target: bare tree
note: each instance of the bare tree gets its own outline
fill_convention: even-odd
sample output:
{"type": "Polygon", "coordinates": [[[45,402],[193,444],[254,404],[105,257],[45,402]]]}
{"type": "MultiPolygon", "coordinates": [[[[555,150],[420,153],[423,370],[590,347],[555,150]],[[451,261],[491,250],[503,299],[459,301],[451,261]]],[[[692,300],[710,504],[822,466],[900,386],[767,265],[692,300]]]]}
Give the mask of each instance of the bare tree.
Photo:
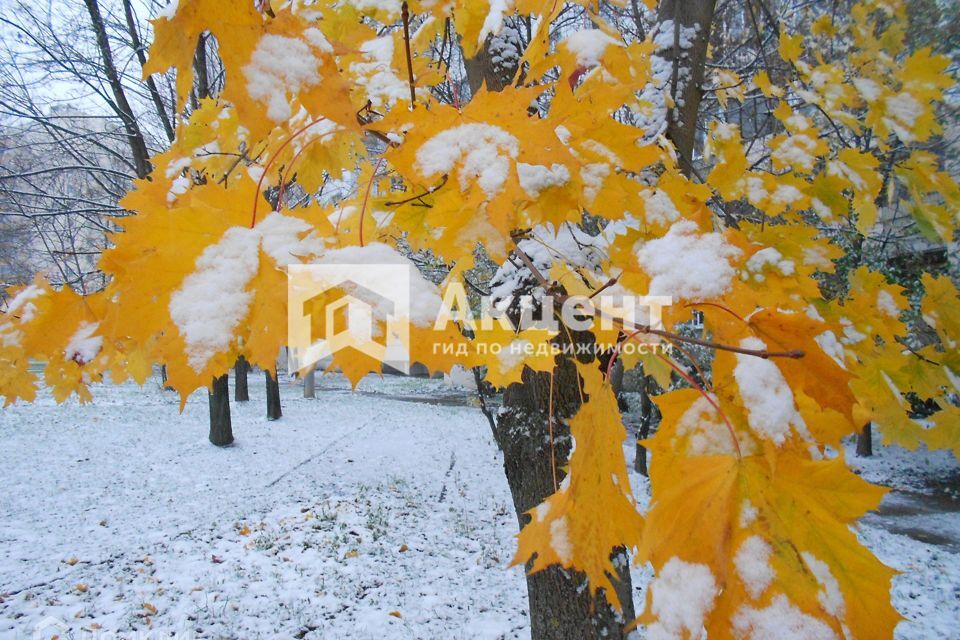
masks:
{"type": "MultiPolygon", "coordinates": [[[[28,242],[18,243],[16,260],[29,260],[56,285],[69,285],[82,292],[97,290],[106,284],[96,268],[97,255],[106,247],[106,234],[116,229],[112,218],[126,214],[116,203],[130,187],[132,179],[148,175],[151,155],[169,146],[174,131],[172,89],[167,76],[141,80],[141,65],[144,60],[143,19],[129,2],[104,8],[95,0],[84,0],[83,5],[40,5],[18,1],[0,16],[0,112],[0,216],[4,229],[18,229],[28,242]]],[[[3,260],[14,261],[6,251],[3,260]]]]}

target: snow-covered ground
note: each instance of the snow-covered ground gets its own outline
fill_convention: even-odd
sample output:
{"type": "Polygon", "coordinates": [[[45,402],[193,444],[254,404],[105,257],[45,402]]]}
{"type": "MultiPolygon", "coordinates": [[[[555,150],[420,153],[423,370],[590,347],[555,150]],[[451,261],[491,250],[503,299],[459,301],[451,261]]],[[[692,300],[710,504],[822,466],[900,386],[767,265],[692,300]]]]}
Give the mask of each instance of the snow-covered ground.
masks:
{"type": "MultiPolygon", "coordinates": [[[[261,376],[251,376],[251,402],[232,406],[236,445],[218,450],[206,441],[207,403],[203,393],[194,394],[180,416],[175,396],[152,383],[142,389],[131,385],[99,388],[94,404],[56,406],[47,398],[0,412],[0,638],[160,638],[169,636],[207,638],[526,638],[526,592],[521,568],[509,568],[517,525],[498,454],[483,416],[463,395],[434,380],[368,377],[355,395],[340,376],[323,377],[315,400],[303,400],[299,387],[282,386],[284,419],[267,423],[261,376]]],[[[960,558],[955,547],[927,544],[891,531],[897,509],[890,516],[872,517],[861,527],[862,537],[885,562],[902,571],[894,586],[894,602],[908,620],[898,628],[898,638],[960,638],[960,558]]],[[[917,475],[888,461],[902,455],[884,450],[860,470],[871,479],[889,479],[886,468],[917,483],[917,475]]],[[[949,538],[960,535],[960,515],[932,513],[949,538]]],[[[952,459],[919,454],[941,476],[949,472],[952,459]]],[[[641,605],[646,571],[635,572],[636,600],[641,605]]],[[[644,492],[647,484],[636,476],[637,492],[644,492]]]]}

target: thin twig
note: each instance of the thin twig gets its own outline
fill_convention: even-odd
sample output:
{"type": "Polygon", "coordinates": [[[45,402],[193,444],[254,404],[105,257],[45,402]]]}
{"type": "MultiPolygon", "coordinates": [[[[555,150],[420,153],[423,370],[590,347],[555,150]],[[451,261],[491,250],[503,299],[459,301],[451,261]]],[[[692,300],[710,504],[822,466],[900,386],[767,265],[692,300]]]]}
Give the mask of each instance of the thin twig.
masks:
{"type": "MultiPolygon", "coordinates": [[[[634,333],[642,333],[660,336],[672,341],[680,341],[720,350],[768,359],[776,357],[798,359],[805,355],[802,350],[794,350],[782,352],[776,352],[738,347],[680,335],[666,330],[656,329],[646,325],[627,323],[620,319],[606,314],[600,309],[593,307],[593,315],[607,318],[614,324],[634,333]]],[[[564,294],[557,293],[523,250],[517,245],[517,254],[548,294],[562,304],[570,297],[564,294]]]]}
{"type": "Polygon", "coordinates": [[[618,277],[612,277],[600,287],[596,290],[590,294],[589,298],[593,298],[595,297],[605,290],[614,285],[618,282],[618,277]]]}
{"type": "Polygon", "coordinates": [[[422,203],[422,198],[426,196],[434,193],[445,185],[448,179],[448,175],[444,174],[438,184],[426,190],[422,193],[412,196],[403,200],[395,201],[389,201],[384,203],[384,206],[388,206],[393,207],[398,206],[417,200],[421,200],[421,204],[424,206],[430,206],[423,202],[422,203]]]}
{"type": "Polygon", "coordinates": [[[407,2],[402,2],[402,16],[404,36],[406,59],[408,75],[408,81],[410,90],[411,110],[415,109],[415,84],[412,66],[412,60],[410,42],[409,19],[410,19],[409,10],[407,2]]]}

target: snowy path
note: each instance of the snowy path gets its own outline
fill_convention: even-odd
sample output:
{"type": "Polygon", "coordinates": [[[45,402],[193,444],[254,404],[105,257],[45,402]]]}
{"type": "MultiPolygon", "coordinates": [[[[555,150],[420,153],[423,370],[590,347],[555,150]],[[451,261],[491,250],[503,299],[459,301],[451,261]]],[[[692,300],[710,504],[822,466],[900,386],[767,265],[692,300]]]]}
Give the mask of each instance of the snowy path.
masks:
{"type": "MultiPolygon", "coordinates": [[[[299,388],[284,386],[284,419],[266,423],[261,376],[251,376],[252,402],[232,406],[236,446],[219,451],[206,441],[206,397],[196,393],[179,416],[175,397],[151,384],[142,390],[130,385],[100,388],[95,405],[55,407],[49,399],[0,411],[0,638],[30,638],[37,624],[49,623],[42,638],[161,638],[175,632],[206,638],[527,638],[525,589],[520,568],[506,569],[514,549],[516,523],[498,455],[483,416],[438,382],[403,378],[369,379],[360,384],[364,394],[349,394],[339,376],[320,378],[317,400],[302,400],[299,388]]],[[[904,572],[894,583],[894,602],[908,620],[897,629],[900,639],[960,638],[960,557],[952,548],[921,543],[890,531],[895,514],[868,517],[860,534],[882,560],[904,572]]],[[[877,459],[860,463],[865,477],[907,479],[920,460],[940,468],[955,463],[944,457],[907,457],[881,449],[877,459]]],[[[960,514],[931,514],[947,533],[960,532],[960,514]]],[[[644,571],[635,572],[638,606],[643,604],[644,571]]]]}

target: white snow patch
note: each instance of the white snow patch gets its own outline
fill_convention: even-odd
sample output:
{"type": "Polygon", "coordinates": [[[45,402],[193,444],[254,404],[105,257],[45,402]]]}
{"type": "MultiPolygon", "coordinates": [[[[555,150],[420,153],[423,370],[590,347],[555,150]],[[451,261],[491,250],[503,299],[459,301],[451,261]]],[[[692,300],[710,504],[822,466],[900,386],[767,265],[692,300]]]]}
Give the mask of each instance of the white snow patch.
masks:
{"type": "Polygon", "coordinates": [[[826,612],[834,616],[842,618],[844,616],[845,604],[843,595],[837,580],[826,563],[806,551],[800,553],[803,560],[822,588],[817,594],[818,600],[826,612]]]}
{"type": "Polygon", "coordinates": [[[300,262],[304,258],[320,255],[324,249],[324,241],[313,232],[313,227],[304,220],[274,212],[269,215],[256,225],[256,229],[260,234],[263,251],[271,257],[278,265],[283,266],[300,262]]]}
{"type": "Polygon", "coordinates": [[[797,202],[803,198],[803,194],[796,186],[785,184],[780,184],[770,196],[770,200],[774,204],[790,205],[797,202]]]}
{"type": "Polygon", "coordinates": [[[866,188],[866,182],[858,172],[842,161],[838,159],[834,159],[827,163],[827,174],[833,176],[849,181],[855,190],[862,191],[866,188]]]}
{"type": "Polygon", "coordinates": [[[673,20],[669,19],[658,23],[656,28],[656,32],[653,37],[653,41],[658,50],[663,50],[677,48],[683,50],[690,49],[693,45],[693,41],[699,29],[699,24],[695,23],[689,26],[679,25],[679,30],[673,20]]]}
{"type": "Polygon", "coordinates": [[[770,563],[770,558],[772,550],[769,544],[759,536],[755,535],[748,538],[741,544],[734,558],[734,563],[738,574],[751,598],[758,599],[771,584],[775,576],[774,570],[770,563]]]}
{"type": "Polygon", "coordinates": [[[535,517],[538,522],[542,522],[545,520],[551,509],[551,504],[545,501],[537,506],[535,509],[535,517]]]}
{"type": "Polygon", "coordinates": [[[766,200],[769,195],[764,185],[764,181],[760,178],[755,176],[751,176],[746,179],[745,184],[748,198],[751,203],[757,204],[766,200]]]}
{"type": "Polygon", "coordinates": [[[742,277],[745,281],[750,278],[758,282],[762,282],[766,279],[763,272],[766,267],[772,267],[779,271],[783,276],[789,276],[793,274],[795,270],[795,265],[793,261],[788,259],[783,258],[782,254],[776,249],[772,247],[767,247],[753,254],[746,262],[746,272],[742,273],[742,277]]]}
{"type": "Polygon", "coordinates": [[[247,314],[253,293],[245,290],[258,270],[260,248],[280,266],[300,262],[302,258],[314,258],[324,250],[323,240],[311,233],[311,226],[302,220],[274,212],[264,218],[252,229],[238,226],[228,229],[217,243],[207,247],[197,259],[194,270],[171,296],[169,311],[185,342],[190,366],[197,371],[202,371],[212,357],[228,348],[236,328],[247,314]]]}
{"type": "Polygon", "coordinates": [[[401,0],[348,0],[348,3],[360,11],[382,11],[391,16],[399,14],[401,10],[401,0]]]}
{"type": "Polygon", "coordinates": [[[350,70],[355,76],[357,84],[365,88],[367,97],[374,107],[392,107],[399,99],[409,99],[409,85],[394,72],[392,65],[394,53],[394,41],[393,36],[388,34],[363,43],[360,48],[367,61],[351,63],[350,70]]]}
{"type": "Polygon", "coordinates": [[[892,295],[888,291],[880,290],[877,295],[877,308],[888,316],[895,318],[899,317],[900,311],[892,295]]]}
{"type": "Polygon", "coordinates": [[[175,16],[179,7],[179,0],[171,0],[166,6],[157,13],[157,18],[160,19],[172,20],[175,16]]]}
{"type": "Polygon", "coordinates": [[[853,84],[857,91],[867,103],[872,103],[879,97],[882,91],[881,87],[871,79],[859,77],[852,80],[853,84]]]}
{"type": "Polygon", "coordinates": [[[259,233],[254,229],[231,227],[218,242],[207,247],[196,261],[195,269],[170,297],[169,312],[186,345],[188,364],[199,373],[215,355],[227,349],[234,337],[234,331],[246,315],[253,295],[245,289],[256,273],[258,265],[259,233]]]}
{"type": "Polygon", "coordinates": [[[726,243],[722,235],[714,232],[698,234],[696,222],[682,220],[673,224],[666,235],[643,244],[637,254],[639,263],[651,277],[649,295],[669,295],[675,299],[702,300],[719,296],[727,291],[735,271],[728,261],[741,255],[740,249],[726,243]]]}
{"type": "Polygon", "coordinates": [[[517,338],[500,350],[497,355],[499,364],[500,372],[504,374],[510,371],[519,365],[524,361],[527,354],[533,348],[533,344],[525,339],[517,338]]]}
{"type": "Polygon", "coordinates": [[[821,246],[814,245],[814,246],[803,248],[803,263],[824,270],[831,268],[833,264],[825,254],[825,250],[821,246]]]}
{"type": "Polygon", "coordinates": [[[677,557],[672,557],[662,568],[659,574],[650,585],[652,592],[652,613],[657,617],[657,621],[647,627],[647,637],[651,640],[665,640],[669,638],[696,637],[701,635],[705,617],[712,609],[717,593],[716,581],[709,567],[703,564],[685,562],[677,557]]]}
{"type": "Polygon", "coordinates": [[[654,224],[665,225],[675,221],[680,217],[680,213],[669,196],[665,191],[657,189],[642,189],[639,195],[643,199],[645,206],[644,216],[648,223],[654,224]]]}
{"type": "Polygon", "coordinates": [[[592,203],[600,192],[603,182],[611,174],[611,166],[605,163],[591,163],[582,166],[580,170],[581,178],[584,184],[584,194],[588,203],[592,203]]]}
{"type": "Polygon", "coordinates": [[[314,55],[308,43],[296,38],[266,33],[259,41],[250,61],[242,70],[247,80],[246,88],[251,98],[267,104],[267,116],[275,122],[284,122],[292,116],[287,94],[295,94],[303,87],[313,86],[322,80],[317,70],[321,63],[314,55]]]}
{"type": "Polygon", "coordinates": [[[588,68],[598,66],[607,48],[612,45],[617,46],[623,45],[600,29],[585,29],[572,33],[560,42],[565,45],[568,50],[576,56],[578,64],[588,68]]]}
{"type": "Polygon", "coordinates": [[[25,323],[29,322],[34,318],[36,311],[36,307],[31,301],[45,294],[45,289],[32,284],[25,287],[12,298],[8,303],[5,311],[8,316],[18,316],[21,323],[25,323]]]}
{"type": "Polygon", "coordinates": [[[886,111],[889,117],[884,117],[883,122],[904,142],[910,142],[915,139],[912,130],[915,123],[921,116],[923,112],[923,106],[911,93],[902,93],[897,95],[888,97],[885,101],[886,111]]]}
{"type": "MultiPolygon", "coordinates": [[[[748,420],[751,427],[758,435],[772,441],[779,446],[783,444],[790,433],[792,425],[800,435],[806,434],[806,427],[794,404],[794,397],[790,388],[778,366],[771,360],[744,354],[736,354],[737,363],[734,369],[734,374],[741,396],[748,411],[748,420]]],[[[761,340],[752,336],[741,341],[740,346],[747,349],[765,350],[767,345],[761,340]]]]}
{"type": "Polygon", "coordinates": [[[192,184],[192,180],[185,175],[180,175],[173,180],[167,194],[166,199],[168,205],[174,203],[178,195],[179,196],[186,192],[192,184]]]}
{"type": "Polygon", "coordinates": [[[488,35],[497,35],[503,28],[505,14],[513,10],[514,0],[489,0],[489,10],[478,35],[478,44],[482,46],[488,35]]]}
{"type": "Polygon", "coordinates": [[[93,360],[101,350],[103,342],[103,337],[93,335],[100,326],[100,322],[82,322],[76,331],[71,337],[64,351],[65,360],[73,360],[82,365],[87,363],[93,360]]]}
{"type": "MultiPolygon", "coordinates": [[[[706,398],[701,397],[696,399],[681,416],[677,424],[676,430],[677,436],[688,436],[688,455],[696,456],[701,455],[736,455],[736,445],[728,428],[715,409],[706,398]]],[[[752,448],[753,443],[747,434],[739,434],[738,439],[742,452],[749,455],[752,448]]]]}
{"type": "Polygon", "coordinates": [[[556,163],[549,167],[517,162],[516,168],[520,184],[524,191],[532,198],[537,198],[543,190],[553,187],[561,187],[569,182],[570,174],[566,166],[556,163]]]}
{"type": "Polygon", "coordinates": [[[426,177],[450,172],[458,162],[461,166],[459,174],[461,190],[467,190],[471,178],[475,179],[478,185],[490,199],[500,193],[508,176],[511,162],[518,154],[519,146],[516,138],[501,128],[489,124],[470,123],[445,130],[429,139],[416,151],[416,168],[426,177]]]}
{"type": "Polygon", "coordinates": [[[868,338],[865,334],[856,329],[851,320],[845,317],[841,317],[840,322],[843,331],[843,335],[841,338],[841,342],[846,345],[854,345],[868,338]]]}
{"type": "Polygon", "coordinates": [[[327,53],[333,53],[333,48],[332,46],[322,31],[314,27],[304,30],[304,35],[313,47],[322,52],[327,53]]]}
{"type": "Polygon", "coordinates": [[[772,153],[772,158],[788,166],[805,171],[809,171],[813,168],[815,161],[814,153],[816,142],[807,135],[801,134],[786,138],[772,153]]]}
{"type": "Polygon", "coordinates": [[[758,516],[758,510],[748,499],[744,499],[742,503],[739,518],[739,524],[741,528],[745,528],[751,525],[755,521],[758,516]]]}
{"type": "Polygon", "coordinates": [[[833,331],[829,330],[816,336],[815,340],[822,350],[843,368],[846,368],[845,359],[846,355],[843,346],[837,338],[833,331]]]}
{"type": "Polygon", "coordinates": [[[761,609],[744,606],[738,609],[732,620],[734,630],[739,637],[754,640],[769,640],[773,638],[780,640],[834,640],[836,636],[828,625],[796,608],[783,594],[776,596],[768,607],[761,609]]]}
{"type": "Polygon", "coordinates": [[[563,564],[568,565],[573,556],[573,548],[569,536],[566,518],[560,517],[553,521],[550,526],[551,546],[563,564]]]}

